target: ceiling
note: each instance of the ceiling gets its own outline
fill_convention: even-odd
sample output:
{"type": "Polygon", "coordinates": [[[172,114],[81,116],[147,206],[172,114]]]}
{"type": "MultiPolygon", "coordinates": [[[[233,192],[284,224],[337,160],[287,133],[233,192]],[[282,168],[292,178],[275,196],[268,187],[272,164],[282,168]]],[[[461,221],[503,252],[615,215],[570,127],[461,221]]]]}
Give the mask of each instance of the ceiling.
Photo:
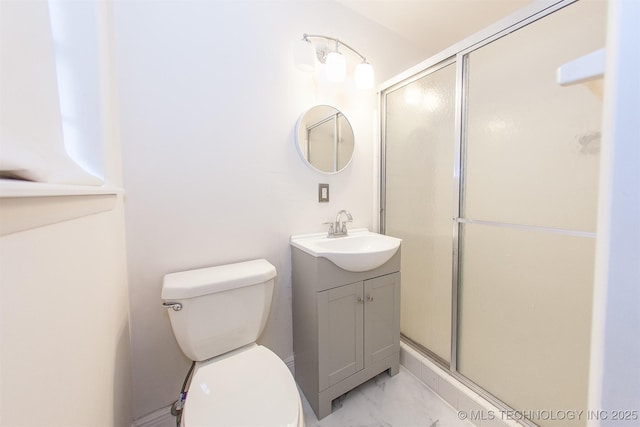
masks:
{"type": "Polygon", "coordinates": [[[340,4],[392,31],[409,41],[427,57],[439,52],[472,34],[490,25],[533,2],[533,0],[335,0],[340,4]]]}

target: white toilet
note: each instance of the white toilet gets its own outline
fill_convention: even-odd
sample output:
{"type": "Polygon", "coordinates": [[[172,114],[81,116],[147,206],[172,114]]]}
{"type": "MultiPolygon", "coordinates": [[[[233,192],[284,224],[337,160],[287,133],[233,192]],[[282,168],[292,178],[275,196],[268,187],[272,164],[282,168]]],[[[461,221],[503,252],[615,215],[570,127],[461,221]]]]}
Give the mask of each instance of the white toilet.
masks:
{"type": "Polygon", "coordinates": [[[168,307],[173,332],[184,354],[196,363],[189,387],[182,415],[182,425],[188,427],[205,426],[304,427],[304,419],[300,397],[293,376],[282,360],[267,348],[255,343],[266,323],[272,299],[276,269],[267,261],[262,259],[165,275],[162,291],[163,305],[168,307]]]}

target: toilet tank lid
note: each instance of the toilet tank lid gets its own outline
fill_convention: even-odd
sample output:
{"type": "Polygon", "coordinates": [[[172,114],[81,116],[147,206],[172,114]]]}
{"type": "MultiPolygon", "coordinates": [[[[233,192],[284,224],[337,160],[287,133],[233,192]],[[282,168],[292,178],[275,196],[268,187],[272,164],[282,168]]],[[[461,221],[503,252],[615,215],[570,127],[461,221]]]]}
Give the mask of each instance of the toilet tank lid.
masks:
{"type": "Polygon", "coordinates": [[[165,275],[163,282],[162,295],[163,300],[191,298],[199,296],[257,284],[268,281],[276,277],[276,268],[265,259],[254,260],[193,270],[178,272],[165,275]]]}

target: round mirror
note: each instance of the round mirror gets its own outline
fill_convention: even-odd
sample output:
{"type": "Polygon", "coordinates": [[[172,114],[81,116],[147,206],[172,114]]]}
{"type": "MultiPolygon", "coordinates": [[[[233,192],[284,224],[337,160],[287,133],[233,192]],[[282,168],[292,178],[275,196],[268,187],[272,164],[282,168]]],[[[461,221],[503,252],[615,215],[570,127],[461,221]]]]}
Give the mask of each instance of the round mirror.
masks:
{"type": "Polygon", "coordinates": [[[331,174],[339,172],[345,168],[351,161],[354,149],[354,136],[352,128],[349,122],[342,112],[335,108],[327,105],[318,105],[309,109],[301,116],[296,125],[296,146],[301,156],[308,164],[319,172],[331,174]]]}

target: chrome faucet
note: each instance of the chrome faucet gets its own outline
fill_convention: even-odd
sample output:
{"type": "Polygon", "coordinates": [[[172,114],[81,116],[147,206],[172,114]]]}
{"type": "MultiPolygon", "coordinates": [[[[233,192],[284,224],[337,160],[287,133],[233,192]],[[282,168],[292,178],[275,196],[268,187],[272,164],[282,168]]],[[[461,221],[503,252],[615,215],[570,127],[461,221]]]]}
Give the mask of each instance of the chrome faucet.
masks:
{"type": "Polygon", "coordinates": [[[353,220],[352,216],[347,210],[342,210],[338,212],[336,218],[335,223],[329,222],[329,230],[327,236],[328,238],[341,237],[348,236],[348,230],[346,224],[348,222],[352,222],[353,220]],[[341,221],[342,215],[346,216],[346,220],[341,221]]]}

